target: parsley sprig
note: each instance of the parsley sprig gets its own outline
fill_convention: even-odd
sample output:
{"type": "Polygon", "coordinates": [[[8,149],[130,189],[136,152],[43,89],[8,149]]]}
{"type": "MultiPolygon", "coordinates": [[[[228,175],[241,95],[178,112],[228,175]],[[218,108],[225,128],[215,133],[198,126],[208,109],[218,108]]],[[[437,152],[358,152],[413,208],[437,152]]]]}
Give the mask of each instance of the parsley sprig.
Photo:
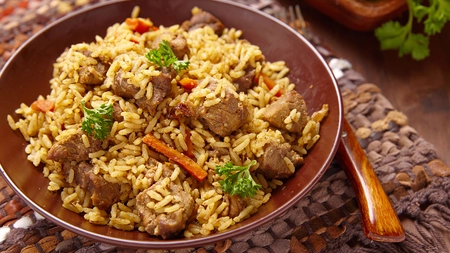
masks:
{"type": "Polygon", "coordinates": [[[220,184],[223,190],[231,195],[238,195],[243,198],[246,197],[250,197],[256,194],[256,191],[262,187],[254,181],[250,173],[250,167],[257,162],[253,160],[252,162],[245,166],[236,166],[231,163],[233,162],[227,162],[224,166],[216,165],[216,173],[219,175],[225,175],[225,179],[219,181],[220,184]]]}
{"type": "Polygon", "coordinates": [[[399,50],[399,56],[410,54],[414,60],[421,60],[429,56],[429,36],[439,33],[450,18],[450,1],[446,0],[429,0],[427,5],[422,4],[423,1],[419,0],[407,0],[409,12],[408,20],[406,24],[402,25],[397,21],[390,20],[375,30],[375,35],[380,42],[382,50],[395,49],[399,50]],[[424,30],[425,34],[412,32],[413,27],[414,17],[416,18],[419,23],[423,20],[424,30]]]}
{"type": "Polygon", "coordinates": [[[81,102],[84,114],[84,118],[82,122],[82,130],[86,132],[88,135],[92,136],[96,139],[104,140],[109,134],[112,126],[114,122],[112,118],[113,108],[111,104],[103,104],[99,107],[95,109],[90,109],[85,107],[84,101],[81,102]]]}
{"type": "Polygon", "coordinates": [[[149,61],[154,63],[161,67],[168,67],[173,64],[173,68],[177,71],[177,73],[183,70],[188,68],[190,63],[189,61],[178,60],[178,59],[175,55],[170,47],[168,40],[164,40],[160,42],[159,47],[158,49],[153,49],[145,55],[146,57],[149,61]]]}

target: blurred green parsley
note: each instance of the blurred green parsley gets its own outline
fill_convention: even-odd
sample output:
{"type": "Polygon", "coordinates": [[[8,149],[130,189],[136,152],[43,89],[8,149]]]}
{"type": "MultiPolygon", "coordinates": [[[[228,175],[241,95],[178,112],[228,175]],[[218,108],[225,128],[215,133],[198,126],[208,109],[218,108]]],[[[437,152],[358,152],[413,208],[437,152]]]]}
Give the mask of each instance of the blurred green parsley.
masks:
{"type": "Polygon", "coordinates": [[[445,24],[450,18],[450,0],[431,0],[425,1],[417,0],[407,0],[409,12],[408,20],[406,24],[402,25],[397,21],[392,20],[387,22],[375,29],[375,35],[380,42],[382,50],[398,50],[399,56],[408,55],[409,53],[414,60],[422,60],[429,56],[430,52],[429,47],[429,37],[438,33],[441,31],[445,24]],[[413,33],[413,29],[414,17],[418,23],[422,23],[424,27],[424,33],[413,33]],[[426,5],[423,3],[429,3],[426,5]]]}

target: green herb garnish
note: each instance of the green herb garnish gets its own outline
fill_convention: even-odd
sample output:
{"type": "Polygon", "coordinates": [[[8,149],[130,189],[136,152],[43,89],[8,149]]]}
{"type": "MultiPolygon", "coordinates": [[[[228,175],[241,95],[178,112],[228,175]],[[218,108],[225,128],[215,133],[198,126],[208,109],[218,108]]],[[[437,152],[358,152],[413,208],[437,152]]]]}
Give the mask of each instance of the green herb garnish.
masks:
{"type": "Polygon", "coordinates": [[[375,35],[380,42],[382,50],[393,49],[397,49],[399,52],[399,56],[410,54],[414,60],[421,60],[429,56],[429,36],[439,33],[450,18],[450,1],[446,0],[427,0],[428,6],[423,4],[421,0],[407,0],[409,12],[409,16],[406,24],[402,26],[398,21],[389,21],[375,30],[375,35]],[[417,23],[423,22],[425,34],[412,32],[414,17],[417,18],[417,23]]]}
{"type": "Polygon", "coordinates": [[[96,139],[104,140],[109,134],[112,126],[114,122],[112,118],[113,108],[111,104],[107,105],[103,103],[99,108],[93,109],[89,109],[85,107],[84,101],[81,102],[84,114],[84,118],[82,122],[82,130],[86,132],[88,135],[92,136],[96,139]]]}
{"type": "Polygon", "coordinates": [[[180,71],[188,68],[190,63],[189,61],[185,61],[179,60],[178,59],[173,52],[167,40],[162,40],[159,45],[159,49],[154,49],[149,52],[145,55],[146,57],[149,61],[154,63],[161,67],[168,67],[173,64],[173,68],[178,72],[180,71]]]}
{"type": "Polygon", "coordinates": [[[250,167],[257,162],[253,160],[252,162],[245,166],[236,166],[231,163],[233,162],[227,162],[224,166],[216,165],[216,173],[219,175],[225,175],[225,179],[219,181],[220,184],[223,190],[231,195],[238,195],[243,198],[246,197],[250,197],[256,194],[256,191],[262,187],[254,181],[249,171],[250,167]]]}

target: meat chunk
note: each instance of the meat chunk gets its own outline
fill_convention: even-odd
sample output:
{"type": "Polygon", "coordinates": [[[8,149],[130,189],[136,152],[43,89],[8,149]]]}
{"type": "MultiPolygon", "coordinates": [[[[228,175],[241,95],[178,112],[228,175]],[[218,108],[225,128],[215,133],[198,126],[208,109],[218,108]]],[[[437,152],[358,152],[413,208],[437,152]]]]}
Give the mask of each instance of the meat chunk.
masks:
{"type": "Polygon", "coordinates": [[[113,112],[112,116],[114,121],[116,121],[120,122],[124,120],[123,116],[121,114],[123,111],[120,106],[119,102],[115,101],[113,104],[113,112]]]}
{"type": "Polygon", "coordinates": [[[308,117],[306,104],[303,98],[300,94],[293,90],[283,94],[280,98],[273,102],[268,106],[263,114],[263,119],[267,121],[272,125],[278,128],[291,132],[301,133],[308,120],[308,117]],[[288,129],[287,125],[284,121],[290,114],[293,109],[296,109],[300,113],[300,117],[296,121],[292,121],[290,128],[288,129]]]}
{"type": "Polygon", "coordinates": [[[88,135],[88,139],[90,144],[88,148],[86,148],[83,142],[82,138],[83,132],[80,130],[75,134],[68,136],[53,144],[53,145],[49,151],[48,150],[47,159],[60,162],[73,161],[79,162],[89,160],[89,154],[100,150],[102,145],[102,141],[93,138],[88,135]]]}
{"type": "Polygon", "coordinates": [[[157,187],[163,186],[162,181],[158,181],[147,189],[138,194],[136,198],[136,208],[138,211],[146,231],[152,235],[160,236],[164,239],[172,238],[178,235],[186,226],[187,222],[192,216],[194,209],[194,201],[192,197],[189,193],[184,191],[182,187],[171,182],[167,186],[172,200],[169,205],[173,206],[178,205],[178,209],[170,212],[166,212],[159,210],[155,210],[147,205],[152,202],[157,203],[159,202],[152,198],[149,193],[151,191],[157,191],[157,187]]]}
{"type": "Polygon", "coordinates": [[[123,72],[124,71],[120,69],[116,74],[115,77],[112,87],[113,92],[118,96],[125,98],[131,99],[135,97],[133,96],[139,91],[139,87],[136,86],[131,83],[128,83],[128,79],[124,78],[122,78],[123,72]]]}
{"type": "Polygon", "coordinates": [[[193,105],[185,101],[181,102],[177,105],[171,108],[167,116],[170,119],[178,119],[178,120],[182,117],[186,116],[187,117],[194,117],[195,115],[195,111],[193,105]]]}
{"type": "Polygon", "coordinates": [[[103,84],[103,83],[106,78],[106,74],[109,68],[109,65],[106,65],[100,62],[99,62],[94,66],[85,66],[81,67],[78,71],[79,76],[79,81],[81,84],[90,85],[99,85],[103,84]]]}
{"type": "Polygon", "coordinates": [[[116,183],[109,182],[103,178],[103,176],[94,173],[92,165],[86,162],[80,162],[74,169],[74,179],[77,184],[83,189],[84,189],[90,193],[93,205],[103,210],[107,210],[115,203],[119,201],[121,194],[121,188],[120,184],[116,183]]]}
{"type": "Polygon", "coordinates": [[[155,115],[157,107],[161,102],[172,90],[172,83],[171,85],[172,80],[176,75],[176,71],[171,68],[163,67],[161,70],[161,74],[152,78],[151,81],[153,85],[153,95],[151,99],[147,99],[145,96],[137,100],[136,103],[139,107],[147,110],[152,116],[155,115]]]}
{"type": "Polygon", "coordinates": [[[225,28],[224,24],[217,18],[210,13],[205,11],[199,10],[198,12],[194,13],[190,20],[183,22],[181,28],[187,31],[193,30],[198,28],[202,28],[206,26],[210,26],[218,36],[222,35],[223,31],[225,28]]]}
{"type": "MultiPolygon", "coordinates": [[[[161,70],[161,74],[152,78],[151,80],[153,87],[153,95],[151,99],[147,99],[145,96],[140,98],[136,100],[136,103],[140,108],[145,109],[152,115],[156,114],[156,109],[159,104],[172,90],[172,79],[176,77],[176,72],[173,68],[163,67],[161,70]]],[[[128,82],[128,79],[122,77],[124,71],[120,70],[116,74],[115,79],[112,85],[112,89],[115,94],[124,98],[129,99],[133,99],[137,92],[139,92],[140,88],[128,82]]]]}
{"type": "Polygon", "coordinates": [[[282,179],[287,178],[294,174],[295,170],[303,164],[303,158],[298,154],[292,150],[289,143],[278,144],[280,143],[271,142],[264,146],[264,154],[258,158],[258,162],[260,165],[256,171],[262,174],[269,179],[282,179]],[[285,161],[284,158],[288,158],[288,162],[285,161]],[[289,163],[292,167],[287,164],[289,163]]]}
{"type": "Polygon", "coordinates": [[[172,50],[179,60],[184,58],[184,55],[189,55],[190,51],[186,40],[182,35],[177,35],[177,37],[169,42],[169,44],[172,50]]]}
{"type": "MultiPolygon", "coordinates": [[[[107,61],[109,60],[104,57],[101,57],[97,58],[93,58],[97,60],[97,65],[83,66],[78,69],[79,78],[79,82],[82,84],[89,85],[99,85],[103,84],[103,83],[106,78],[106,74],[110,66],[109,62],[107,61]]],[[[86,50],[85,50],[81,52],[81,53],[88,57],[91,57],[91,52],[86,50]]]]}
{"type": "Polygon", "coordinates": [[[256,70],[253,68],[249,67],[244,70],[247,72],[243,76],[236,79],[233,82],[237,89],[237,92],[245,92],[249,89],[253,87],[255,85],[254,80],[256,74],[256,70]]]}
{"type": "Polygon", "coordinates": [[[228,148],[217,147],[213,147],[213,150],[208,151],[208,156],[212,157],[216,157],[229,156],[230,154],[230,150],[229,152],[228,148]]]}
{"type": "MultiPolygon", "coordinates": [[[[205,106],[202,104],[195,108],[197,114],[200,121],[205,125],[213,132],[218,135],[223,137],[227,136],[233,132],[241,127],[245,122],[248,115],[248,109],[231,91],[225,90],[225,97],[221,98],[221,102],[217,104],[210,106],[205,106]]],[[[217,83],[215,80],[211,80],[207,87],[213,91],[217,88],[217,83]]]]}
{"type": "Polygon", "coordinates": [[[232,195],[226,194],[224,197],[223,201],[229,205],[222,211],[221,215],[224,216],[228,216],[232,218],[237,217],[243,209],[244,210],[247,206],[247,204],[243,199],[236,195],[230,196],[232,195]]]}
{"type": "Polygon", "coordinates": [[[174,53],[176,57],[180,60],[184,58],[184,55],[189,55],[190,50],[189,49],[187,42],[183,35],[179,34],[177,35],[173,33],[167,32],[156,37],[153,41],[151,46],[154,50],[159,48],[159,44],[164,40],[168,41],[170,47],[174,53]]]}
{"type": "MultiPolygon", "coordinates": [[[[163,178],[170,178],[174,170],[171,166],[167,166],[171,163],[161,162],[159,161],[154,158],[150,157],[149,158],[146,164],[148,169],[145,175],[145,176],[149,181],[149,185],[151,185],[155,182],[155,178],[154,177],[158,168],[158,166],[162,166],[162,172],[160,176],[163,178]]],[[[185,178],[181,175],[178,176],[181,177],[183,179],[185,178]]]]}

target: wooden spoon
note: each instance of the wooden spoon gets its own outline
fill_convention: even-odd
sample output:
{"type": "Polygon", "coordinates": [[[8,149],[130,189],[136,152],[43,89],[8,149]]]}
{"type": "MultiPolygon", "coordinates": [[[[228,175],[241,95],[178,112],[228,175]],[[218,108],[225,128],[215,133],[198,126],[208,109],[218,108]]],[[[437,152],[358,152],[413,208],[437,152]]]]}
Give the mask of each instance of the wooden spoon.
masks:
{"type": "Polygon", "coordinates": [[[402,242],[405,238],[404,230],[396,213],[393,208],[391,203],[384,191],[377,177],[355,135],[350,125],[344,117],[343,124],[343,133],[338,150],[337,159],[343,166],[347,176],[351,181],[356,194],[357,201],[359,205],[361,215],[363,231],[369,239],[380,242],[402,242]]]}

